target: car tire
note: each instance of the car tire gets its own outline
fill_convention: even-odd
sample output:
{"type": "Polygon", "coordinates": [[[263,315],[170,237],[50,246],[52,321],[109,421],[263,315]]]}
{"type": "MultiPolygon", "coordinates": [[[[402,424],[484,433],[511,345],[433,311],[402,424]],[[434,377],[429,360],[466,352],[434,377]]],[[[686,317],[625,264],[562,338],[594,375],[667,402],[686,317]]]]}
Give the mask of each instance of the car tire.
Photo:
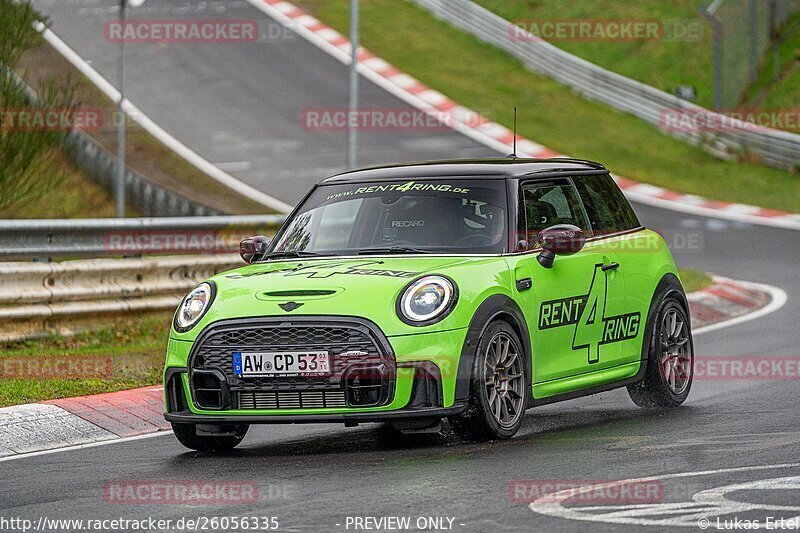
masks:
{"type": "Polygon", "coordinates": [[[172,423],[172,428],[175,436],[182,445],[190,449],[200,451],[224,451],[231,450],[237,446],[244,438],[249,428],[249,424],[240,424],[236,426],[235,435],[229,436],[215,436],[197,435],[195,424],[172,423]]]}
{"type": "Polygon", "coordinates": [[[466,409],[463,413],[449,418],[450,425],[457,436],[464,440],[473,441],[482,441],[511,438],[519,429],[523,420],[529,394],[526,367],[526,357],[522,342],[514,329],[505,321],[499,320],[491,323],[483,333],[478,344],[471,377],[469,401],[466,409]]]}
{"type": "Polygon", "coordinates": [[[642,380],[627,387],[629,395],[635,404],[641,407],[661,409],[677,407],[687,399],[692,384],[694,356],[692,335],[689,319],[683,303],[675,297],[668,295],[661,302],[650,332],[646,372],[642,380]]]}

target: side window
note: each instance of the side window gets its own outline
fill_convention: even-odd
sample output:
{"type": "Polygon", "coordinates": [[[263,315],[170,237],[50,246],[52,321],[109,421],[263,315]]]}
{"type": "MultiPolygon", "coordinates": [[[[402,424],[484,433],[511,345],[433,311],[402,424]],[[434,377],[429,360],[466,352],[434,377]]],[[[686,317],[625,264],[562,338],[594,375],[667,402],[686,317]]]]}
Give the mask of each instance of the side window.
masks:
{"type": "Polygon", "coordinates": [[[535,181],[523,183],[521,189],[521,200],[524,204],[524,217],[525,231],[530,246],[535,245],[536,236],[541,230],[554,225],[563,224],[570,224],[578,227],[588,232],[589,225],[582,211],[576,189],[566,180],[553,180],[549,181],[535,181]]]}
{"type": "Polygon", "coordinates": [[[627,200],[608,174],[602,175],[576,176],[574,180],[594,232],[598,235],[614,233],[640,227],[640,223],[627,200]]]}

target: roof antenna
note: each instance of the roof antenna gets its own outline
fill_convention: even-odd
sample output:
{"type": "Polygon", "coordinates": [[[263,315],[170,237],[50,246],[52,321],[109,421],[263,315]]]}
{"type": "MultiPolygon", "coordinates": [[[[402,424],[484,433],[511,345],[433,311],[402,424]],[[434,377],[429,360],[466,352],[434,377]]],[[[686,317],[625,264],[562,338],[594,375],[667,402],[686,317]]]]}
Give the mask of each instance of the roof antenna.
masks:
{"type": "Polygon", "coordinates": [[[513,123],[513,146],[512,153],[507,156],[508,158],[517,159],[518,157],[516,153],[517,139],[517,108],[518,107],[514,106],[513,123]]]}

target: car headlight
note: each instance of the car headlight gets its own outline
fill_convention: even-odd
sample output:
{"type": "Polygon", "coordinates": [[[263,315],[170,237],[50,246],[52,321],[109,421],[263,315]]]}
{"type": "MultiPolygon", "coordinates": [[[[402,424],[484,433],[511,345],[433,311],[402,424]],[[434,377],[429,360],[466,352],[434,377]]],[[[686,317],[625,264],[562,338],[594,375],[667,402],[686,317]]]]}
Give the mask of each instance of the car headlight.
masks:
{"type": "Polygon", "coordinates": [[[446,277],[437,275],[429,275],[414,281],[405,288],[398,301],[398,313],[401,319],[408,324],[415,325],[426,325],[434,323],[442,319],[453,309],[457,296],[456,285],[446,277]]]}
{"type": "Polygon", "coordinates": [[[183,300],[177,310],[174,321],[174,329],[182,333],[188,331],[198,323],[209,307],[215,295],[215,286],[209,282],[204,282],[199,285],[190,292],[183,300]]]}

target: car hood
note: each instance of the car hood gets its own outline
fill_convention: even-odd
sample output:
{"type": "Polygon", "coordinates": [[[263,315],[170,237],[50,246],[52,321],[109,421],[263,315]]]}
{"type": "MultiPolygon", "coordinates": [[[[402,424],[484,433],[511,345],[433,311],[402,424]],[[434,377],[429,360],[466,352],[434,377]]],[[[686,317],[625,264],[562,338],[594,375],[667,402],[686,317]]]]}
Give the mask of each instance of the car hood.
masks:
{"type": "Polygon", "coordinates": [[[207,324],[228,319],[273,316],[286,317],[324,315],[352,316],[366,318],[378,324],[387,336],[434,330],[452,329],[469,325],[456,323],[449,317],[434,326],[420,328],[407,326],[397,317],[395,306],[397,299],[404,287],[414,279],[427,274],[440,274],[453,278],[462,294],[472,292],[465,285],[471,278],[463,273],[490,262],[505,261],[497,257],[409,256],[374,256],[361,258],[318,258],[271,261],[247,266],[219,274],[210,279],[216,284],[216,295],[210,308],[198,325],[185,334],[172,333],[174,338],[193,339],[207,324]]]}

